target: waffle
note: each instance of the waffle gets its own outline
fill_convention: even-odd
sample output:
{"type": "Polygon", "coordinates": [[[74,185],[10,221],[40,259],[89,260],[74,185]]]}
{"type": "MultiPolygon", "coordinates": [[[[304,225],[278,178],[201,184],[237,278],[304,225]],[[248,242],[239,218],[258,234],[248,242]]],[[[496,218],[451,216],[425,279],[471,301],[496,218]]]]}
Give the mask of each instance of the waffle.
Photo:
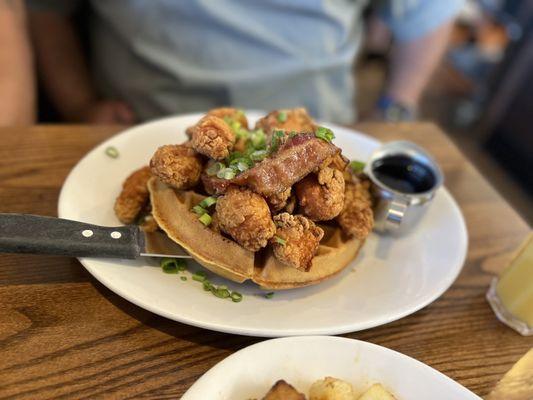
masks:
{"type": "Polygon", "coordinates": [[[250,279],[265,289],[278,290],[314,285],[331,277],[338,273],[354,260],[363,244],[361,240],[345,237],[339,228],[320,224],[325,233],[308,272],[303,272],[279,262],[268,248],[255,253],[245,249],[232,240],[205,226],[199,221],[197,215],[191,211],[192,207],[200,202],[205,196],[190,190],[176,190],[161,182],[155,177],[148,182],[153,215],[161,229],[174,241],[179,244],[199,263],[216,274],[240,283],[250,279]]]}

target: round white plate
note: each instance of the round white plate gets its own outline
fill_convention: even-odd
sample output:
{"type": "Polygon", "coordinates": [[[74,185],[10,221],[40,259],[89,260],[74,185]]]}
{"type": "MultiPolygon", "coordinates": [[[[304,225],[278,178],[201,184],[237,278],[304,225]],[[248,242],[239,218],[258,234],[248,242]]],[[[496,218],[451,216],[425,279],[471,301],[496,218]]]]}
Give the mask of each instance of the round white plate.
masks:
{"type": "Polygon", "coordinates": [[[399,400],[482,400],[478,396],[436,370],[410,357],[378,345],[352,339],[323,336],[308,336],[268,340],[245,348],[224,359],[202,376],[185,394],[180,400],[244,400],[254,398],[261,399],[277,380],[283,379],[307,396],[310,384],[329,375],[351,383],[358,396],[375,383],[380,383],[399,400]]]}
{"type": "MultiPolygon", "coordinates": [[[[240,284],[224,281],[230,289],[240,291],[245,297],[239,304],[219,299],[203,291],[200,284],[190,279],[182,282],[177,276],[163,273],[157,266],[157,260],[144,258],[139,260],[79,259],[93,276],[113,291],[137,305],[162,316],[185,323],[213,330],[239,334],[270,337],[319,334],[338,334],[370,328],[396,320],[417,311],[439,297],[454,281],[462,267],[467,249],[467,231],[460,211],[447,189],[441,189],[415,232],[404,237],[393,239],[371,234],[357,259],[335,278],[311,287],[278,292],[268,300],[254,283],[240,284]]],[[[133,170],[147,164],[158,146],[171,143],[179,143],[185,140],[185,128],[193,124],[200,118],[200,114],[162,119],[135,127],[114,136],[91,151],[76,165],[66,180],[59,197],[59,217],[107,226],[121,225],[113,213],[113,204],[124,180],[133,170]],[[114,160],[104,153],[108,146],[115,146],[121,155],[114,160]]],[[[335,142],[349,158],[366,160],[379,143],[374,139],[348,129],[328,124],[336,134],[335,142]]],[[[189,261],[189,269],[194,272],[202,268],[197,264],[189,261]]],[[[261,114],[248,112],[249,120],[254,120],[261,114]]],[[[224,279],[213,277],[213,282],[220,284],[224,279]]]]}

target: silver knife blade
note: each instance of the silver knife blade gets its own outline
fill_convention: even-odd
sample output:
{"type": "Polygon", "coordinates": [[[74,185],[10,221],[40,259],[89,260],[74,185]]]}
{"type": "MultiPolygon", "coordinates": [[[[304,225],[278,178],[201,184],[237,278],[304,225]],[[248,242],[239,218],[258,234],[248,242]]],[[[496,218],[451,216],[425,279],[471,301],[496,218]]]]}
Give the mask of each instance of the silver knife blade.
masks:
{"type": "Polygon", "coordinates": [[[141,249],[140,256],[177,258],[192,258],[183,248],[173,241],[164,233],[158,231],[154,232],[145,232],[140,229],[140,233],[144,235],[144,249],[141,249]]]}

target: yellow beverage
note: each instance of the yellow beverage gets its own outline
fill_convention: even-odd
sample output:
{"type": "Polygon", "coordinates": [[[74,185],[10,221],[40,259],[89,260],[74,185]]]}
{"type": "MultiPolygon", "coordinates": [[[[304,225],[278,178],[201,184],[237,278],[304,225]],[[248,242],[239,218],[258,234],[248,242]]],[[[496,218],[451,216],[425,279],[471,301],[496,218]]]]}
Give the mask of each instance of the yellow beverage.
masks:
{"type": "MultiPolygon", "coordinates": [[[[495,288],[495,293],[499,302],[499,307],[503,306],[503,314],[508,314],[512,314],[507,316],[516,319],[518,324],[522,323],[522,330],[527,331],[525,333],[519,330],[523,334],[533,334],[533,235],[531,233],[510,264],[501,275],[497,281],[495,288]]],[[[493,300],[489,299],[494,308],[493,300]]],[[[497,316],[502,319],[502,315],[497,316]]],[[[507,321],[504,322],[512,325],[507,321]]],[[[495,310],[498,315],[498,310],[495,310]]]]}

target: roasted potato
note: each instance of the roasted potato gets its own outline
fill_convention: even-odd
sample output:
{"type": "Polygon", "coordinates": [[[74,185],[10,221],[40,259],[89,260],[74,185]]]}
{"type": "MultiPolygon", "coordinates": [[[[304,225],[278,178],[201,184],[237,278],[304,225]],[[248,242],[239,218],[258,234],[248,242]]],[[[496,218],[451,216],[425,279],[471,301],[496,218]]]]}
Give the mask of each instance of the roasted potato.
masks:
{"type": "Polygon", "coordinates": [[[297,391],[294,387],[283,380],[278,380],[265,396],[262,400],[306,400],[305,396],[297,391]]]}
{"type": "Polygon", "coordinates": [[[380,384],[374,384],[356,400],[395,400],[397,399],[380,384]]]}
{"type": "Polygon", "coordinates": [[[309,400],[354,400],[355,396],[351,384],[345,381],[335,378],[327,377],[313,383],[309,392],[309,400]]]}

